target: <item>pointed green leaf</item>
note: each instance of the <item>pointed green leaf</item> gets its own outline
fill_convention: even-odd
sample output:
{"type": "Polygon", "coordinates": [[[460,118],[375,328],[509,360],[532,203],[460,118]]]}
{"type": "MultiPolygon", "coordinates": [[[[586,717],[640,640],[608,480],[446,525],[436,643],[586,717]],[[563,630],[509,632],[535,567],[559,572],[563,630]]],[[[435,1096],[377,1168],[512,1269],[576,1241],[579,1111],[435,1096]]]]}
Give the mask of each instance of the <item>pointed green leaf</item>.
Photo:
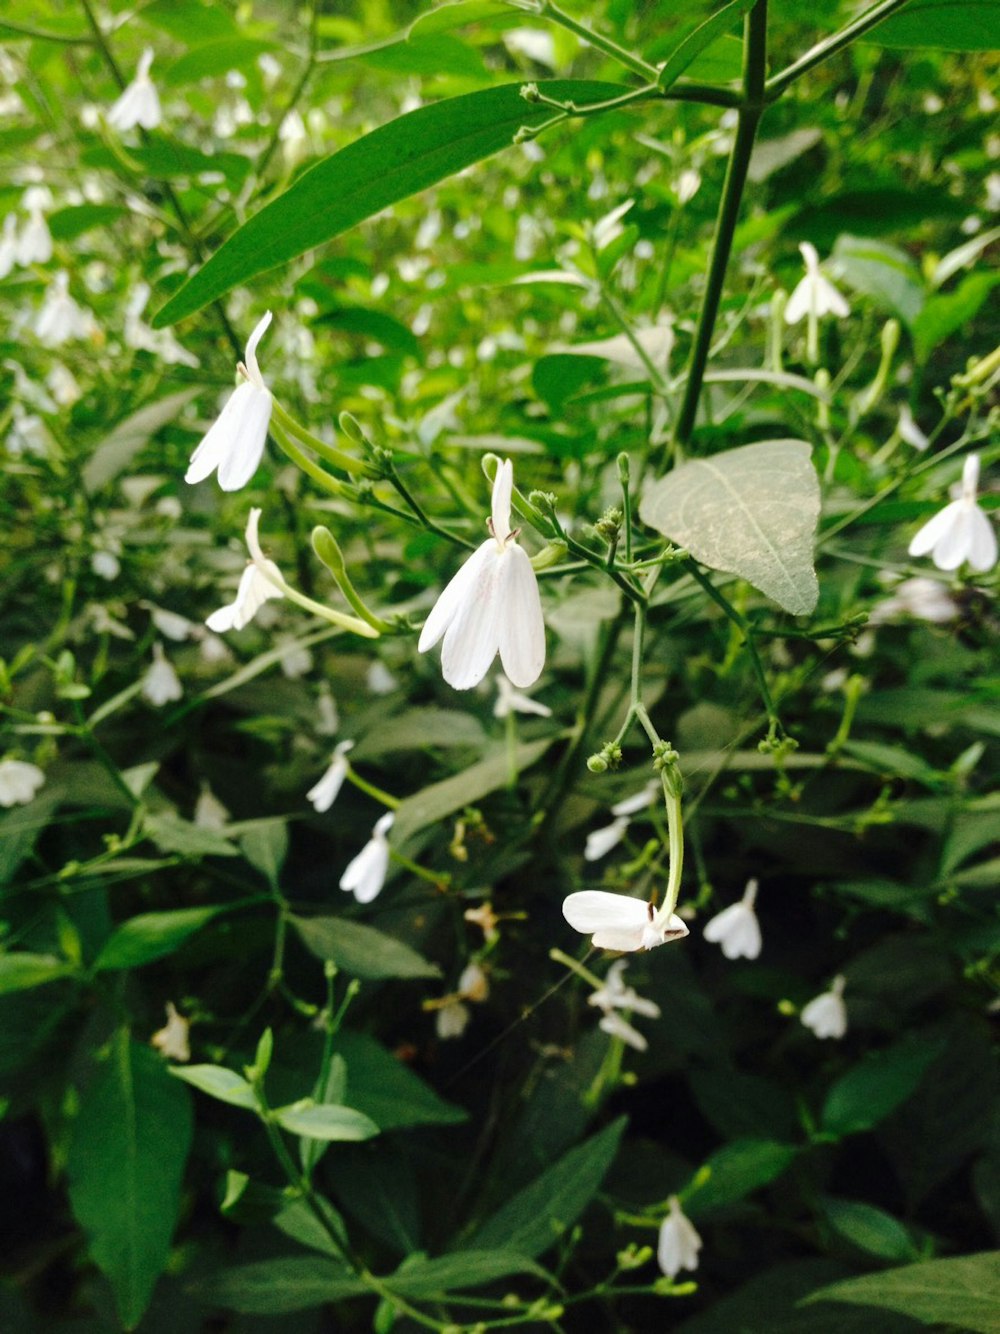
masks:
{"type": "Polygon", "coordinates": [[[191,1287],[197,1296],[208,1304],[220,1306],[246,1314],[261,1315],[284,1314],[321,1306],[326,1303],[370,1292],[369,1288],[345,1266],[331,1259],[309,1256],[299,1256],[252,1263],[225,1270],[191,1287]]]}
{"type": "Polygon", "coordinates": [[[191,936],[215,916],[228,910],[225,905],[141,914],[127,921],[117,928],[104,944],[94,964],[95,971],[119,970],[137,967],[173,953],[191,936]]]}
{"type": "Polygon", "coordinates": [[[379,1127],[367,1116],[353,1108],[332,1104],[311,1104],[308,1099],[302,1102],[276,1109],[274,1115],[284,1130],[309,1138],[329,1142],[368,1140],[379,1133],[379,1127]]]}
{"type": "Polygon", "coordinates": [[[135,1329],[149,1301],[153,1287],[166,1263],[179,1208],[181,1182],[193,1132],[189,1094],[170,1077],[162,1061],[147,1047],[132,1041],[124,1030],[114,1041],[108,1066],[83,1093],[71,1145],[68,1165],[72,1210],[89,1239],[92,1258],[111,1283],[122,1324],[128,1329],[135,1329]]]}
{"type": "Polygon", "coordinates": [[[756,443],[685,463],[648,487],[640,505],[640,518],[706,566],[742,577],[794,615],[810,615],[818,601],[818,586],[813,565],[815,531],[820,507],[819,486],[808,443],[790,438],[756,443]]]}
{"type": "Polygon", "coordinates": [[[943,1259],[909,1265],[835,1283],[810,1294],[804,1303],[831,1301],[890,1310],[924,1322],[984,1334],[1000,1334],[1000,1250],[963,1257],[943,1259]]]}
{"type": "Polygon", "coordinates": [[[208,1064],[189,1066],[169,1066],[169,1073],[212,1097],[229,1104],[251,1110],[257,1110],[257,1102],[250,1084],[239,1075],[225,1067],[208,1064]]]}
{"type": "Polygon", "coordinates": [[[857,1248],[885,1260],[898,1262],[915,1261],[918,1257],[913,1240],[901,1222],[881,1209],[862,1201],[824,1197],[819,1203],[833,1230],[857,1248]]]}
{"type": "MultiPolygon", "coordinates": [[[[160,310],[152,323],[158,328],[190,315],[239,284],[304,254],[402,199],[423,190],[510,145],[520,125],[538,125],[553,114],[550,106],[528,104],[521,96],[522,83],[515,83],[443,100],[401,116],[337,152],[301,176],[291,188],[247,221],[160,310]]],[[[540,85],[548,97],[585,103],[603,101],[629,91],[624,85],[556,79],[540,85]]]]}
{"type": "Polygon", "coordinates": [[[0,995],[37,987],[66,976],[73,971],[71,965],[54,956],[21,952],[0,955],[0,995]]]}
{"type": "Polygon", "coordinates": [[[364,924],[339,917],[325,916],[308,919],[293,917],[291,921],[306,947],[318,958],[332,962],[354,977],[373,979],[440,977],[440,969],[403,942],[364,924]]]}
{"type": "Polygon", "coordinates": [[[1000,9],[995,0],[910,0],[901,13],[894,15],[876,27],[864,40],[885,46],[905,48],[938,48],[951,51],[1000,50],[1000,9]]]}
{"type": "Polygon", "coordinates": [[[718,39],[725,35],[754,4],[756,0],[730,0],[730,2],[714,13],[690,33],[671,54],[661,70],[658,79],[658,85],[662,91],[668,90],[702,52],[718,39]]]}
{"type": "Polygon", "coordinates": [[[406,1297],[427,1299],[446,1295],[451,1292],[479,1287],[514,1274],[528,1273],[544,1279],[548,1277],[542,1268],[529,1259],[508,1249],[458,1251],[433,1259],[415,1261],[407,1264],[396,1273],[384,1279],[385,1284],[394,1292],[406,1297]]]}
{"type": "Polygon", "coordinates": [[[842,1135],[866,1131],[883,1120],[910,1097],[922,1080],[927,1069],[943,1052],[944,1040],[928,1041],[924,1038],[906,1037],[881,1052],[872,1052],[833,1084],[824,1103],[821,1121],[824,1132],[842,1135]]]}

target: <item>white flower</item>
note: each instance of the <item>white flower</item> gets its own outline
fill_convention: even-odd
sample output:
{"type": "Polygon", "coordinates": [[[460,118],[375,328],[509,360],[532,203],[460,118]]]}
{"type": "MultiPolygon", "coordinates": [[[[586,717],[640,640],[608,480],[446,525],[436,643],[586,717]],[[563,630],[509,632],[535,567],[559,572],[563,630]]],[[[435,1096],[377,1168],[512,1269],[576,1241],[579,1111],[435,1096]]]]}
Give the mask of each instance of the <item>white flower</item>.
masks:
{"type": "Polygon", "coordinates": [[[307,674],[313,666],[313,655],[308,647],[293,640],[287,642],[288,646],[281,659],[280,664],[283,675],[288,679],[295,680],[307,674]]]}
{"type": "Polygon", "coordinates": [[[374,694],[379,696],[391,693],[398,688],[399,683],[397,679],[389,670],[381,660],[376,659],[371,663],[366,674],[366,684],[369,691],[374,694]]]}
{"type": "Polygon", "coordinates": [[[51,368],[46,378],[46,384],[57,404],[63,407],[71,406],[81,398],[83,392],[71,371],[61,363],[56,363],[51,368]]]}
{"type": "Polygon", "coordinates": [[[207,618],[206,623],[210,630],[218,632],[242,629],[250,622],[266,601],[284,597],[281,589],[274,584],[268,576],[283,582],[281,574],[274,562],[264,557],[259,544],[258,530],[261,508],[252,508],[247,523],[246,540],[251,559],[241,577],[234,601],[219,609],[207,618]]]}
{"type": "Polygon", "coordinates": [[[9,212],[5,217],[2,234],[0,238],[0,279],[5,278],[18,261],[19,247],[17,232],[17,219],[15,214],[9,212]]]}
{"type": "Polygon", "coordinates": [[[167,1024],[151,1036],[150,1042],[152,1046],[168,1059],[180,1062],[190,1061],[190,1050],[188,1037],[190,1025],[190,1021],[180,1014],[171,1002],[166,1003],[167,1024]]]}
{"type": "Polygon", "coordinates": [[[702,182],[701,174],[695,169],[689,168],[682,171],[674,184],[674,189],[679,203],[683,205],[690,201],[697,194],[702,182]]]}
{"type": "Polygon", "coordinates": [[[125,343],[128,347],[149,352],[169,365],[180,364],[195,368],[200,365],[199,359],[180,344],[169,329],[154,330],[140,318],[149,298],[151,289],[147,283],[139,282],[133,289],[126,306],[123,333],[125,343]]]}
{"type": "Polygon", "coordinates": [[[340,880],[340,889],[353,892],[357,901],[366,904],[375,899],[382,889],[389,865],[389,849],[387,835],[394,819],[393,812],[388,812],[380,818],[374,827],[371,839],[347,867],[340,880]]]}
{"type": "Polygon", "coordinates": [[[621,951],[647,950],[688,935],[688,928],[676,914],[665,914],[655,911],[652,904],[632,897],[601,891],[580,891],[569,895],[564,901],[562,909],[565,919],[575,930],[592,935],[592,943],[595,947],[621,951]]]}
{"type": "Polygon", "coordinates": [[[495,678],[498,693],[493,710],[494,717],[500,719],[508,717],[512,713],[550,717],[552,713],[550,708],[515,689],[503,673],[498,673],[495,678]]]}
{"type": "Polygon", "coordinates": [[[936,567],[946,571],[957,570],[966,560],[974,571],[987,572],[997,562],[997,541],[989,519],[976,503],[980,467],[979,456],[971,453],[965,460],[959,497],[931,518],[915,535],[908,548],[910,556],[922,556],[930,553],[936,567]]]}
{"type": "Polygon", "coordinates": [[[817,319],[827,315],[845,318],[849,315],[849,308],[845,299],[820,271],[818,252],[809,242],[802,242],[799,247],[806,266],[806,273],[793,291],[786,305],[784,315],[787,324],[796,324],[808,315],[817,319]]]}
{"type": "Polygon", "coordinates": [[[0,806],[7,808],[19,804],[26,804],[32,801],[37,791],[45,781],[44,771],[32,763],[13,759],[2,759],[0,763],[0,806]]]}
{"type": "Polygon", "coordinates": [[[417,649],[424,653],[444,637],[441,661],[444,680],[457,689],[468,689],[480,683],[498,652],[504,671],[514,686],[524,690],[538,679],[545,661],[545,635],[537,580],[528,556],[516,543],[517,532],[510,529],[513,470],[509,458],[498,466],[492,489],[491,537],[472,554],[442,592],[423,627],[417,649]]]}
{"type": "Polygon", "coordinates": [[[435,1020],[435,1030],[437,1037],[441,1040],[456,1039],[462,1035],[470,1020],[471,1013],[467,1005],[455,996],[450,996],[436,1009],[435,1020]]]}
{"type": "Polygon", "coordinates": [[[189,483],[201,482],[217,469],[219,485],[225,491],[239,490],[250,480],[258,466],[263,452],[272,410],[272,396],[263,381],[256,358],[256,348],[273,317],[269,310],[256,325],[247,343],[244,363],[239,363],[238,370],[245,380],[233,392],[218,418],[193,453],[184,479],[189,483]]]}
{"type": "Polygon", "coordinates": [[[754,907],[758,885],[757,879],[751,879],[747,884],[742,900],[729,906],[716,915],[706,924],[703,934],[706,940],[720,945],[725,958],[732,960],[739,958],[757,959],[762,947],[761,931],[754,907]]]}
{"type": "Polygon", "coordinates": [[[324,813],[329,810],[338,796],[349,769],[347,754],[356,743],[352,740],[345,740],[337,745],[334,751],[332,762],[322,776],[306,795],[307,799],[318,813],[324,813]]]}
{"type": "Polygon", "coordinates": [[[847,1015],[843,995],[845,980],[844,975],[838,975],[833,981],[830,990],[812,999],[802,1010],[800,1016],[801,1022],[813,1031],[816,1037],[821,1039],[830,1038],[840,1039],[845,1035],[847,1027],[847,1015]]]}
{"type": "Polygon", "coordinates": [[[152,48],[146,48],[142,53],[134,80],[126,87],[107,113],[107,123],[113,128],[121,132],[129,130],[137,125],[149,131],[158,127],[163,117],[156,88],[148,74],[155,56],[152,48]]]}
{"type": "Polygon", "coordinates": [[[652,1018],[660,1018],[660,1008],[655,1002],[642,997],[630,986],[624,983],[624,973],[627,967],[627,961],[619,958],[611,966],[606,974],[603,986],[588,996],[588,1003],[602,1009],[606,1013],[616,1010],[626,1010],[652,1018]]]}
{"type": "Polygon", "coordinates": [[[165,655],[162,646],[156,641],[153,645],[154,664],[148,669],[143,678],[141,693],[146,700],[157,708],[169,702],[181,699],[183,692],[183,688],[175,670],[165,655]]]}
{"type": "Polygon", "coordinates": [[[190,637],[196,628],[193,622],[181,614],[160,607],[150,606],[150,614],[152,623],[163,636],[175,642],[184,642],[190,637]]]}
{"type": "Polygon", "coordinates": [[[644,1035],[620,1014],[615,1011],[607,1011],[599,1022],[598,1027],[603,1031],[613,1037],[617,1037],[627,1045],[643,1053],[648,1047],[648,1042],[644,1035]]]}
{"type": "Polygon", "coordinates": [[[603,857],[622,841],[631,821],[626,817],[621,815],[610,824],[588,834],[585,847],[584,858],[588,861],[596,861],[603,857]]]}
{"type": "Polygon", "coordinates": [[[204,664],[215,665],[229,661],[232,655],[224,641],[216,635],[208,633],[200,640],[199,655],[204,664]]]}
{"type": "Polygon", "coordinates": [[[456,992],[437,1002],[430,1002],[436,1010],[435,1027],[438,1038],[442,1040],[461,1036],[469,1021],[471,1014],[465,1002],[483,1003],[489,996],[489,983],[487,975],[479,964],[473,961],[466,966],[459,978],[456,992]]]}
{"type": "Polygon", "coordinates": [[[611,807],[611,813],[617,817],[634,815],[646,809],[652,802],[657,793],[662,790],[660,779],[653,779],[640,791],[620,800],[611,807]]]}
{"type": "Polygon", "coordinates": [[[935,579],[918,576],[903,581],[884,599],[873,608],[869,622],[874,625],[881,624],[898,616],[906,616],[936,624],[943,624],[955,618],[959,612],[959,607],[942,584],[935,579]]]}
{"type": "Polygon", "coordinates": [[[87,336],[92,327],[92,321],[87,314],[69,294],[69,275],[64,271],[59,271],[47,291],[35,324],[35,332],[40,341],[51,348],[67,341],[87,336]]]}
{"type": "Polygon", "coordinates": [[[37,194],[29,190],[25,202],[30,217],[21,231],[17,244],[17,259],[20,265],[45,264],[51,259],[53,251],[52,238],[37,194]]]}
{"type": "Polygon", "coordinates": [[[335,736],[340,727],[340,719],[338,707],[335,699],[327,684],[322,682],[317,700],[318,718],[315,729],[318,735],[325,737],[335,736]]]}
{"type": "Polygon", "coordinates": [[[925,451],[930,443],[928,438],[915,421],[909,406],[906,402],[900,406],[897,428],[897,433],[903,441],[919,451],[925,451]]]}
{"type": "Polygon", "coordinates": [[[202,782],[200,793],[195,806],[193,818],[195,825],[201,828],[218,831],[224,829],[230,817],[230,812],[214,794],[211,790],[207,782],[202,782]]]}
{"type": "Polygon", "coordinates": [[[669,1212],[662,1222],[659,1232],[657,1258],[661,1271],[672,1280],[682,1269],[693,1271],[697,1269],[702,1241],[697,1231],[684,1213],[676,1195],[669,1198],[669,1212]]]}
{"type": "Polygon", "coordinates": [[[114,552],[107,550],[100,550],[92,554],[90,564],[94,574],[109,581],[116,579],[120,571],[120,561],[114,552]]]}

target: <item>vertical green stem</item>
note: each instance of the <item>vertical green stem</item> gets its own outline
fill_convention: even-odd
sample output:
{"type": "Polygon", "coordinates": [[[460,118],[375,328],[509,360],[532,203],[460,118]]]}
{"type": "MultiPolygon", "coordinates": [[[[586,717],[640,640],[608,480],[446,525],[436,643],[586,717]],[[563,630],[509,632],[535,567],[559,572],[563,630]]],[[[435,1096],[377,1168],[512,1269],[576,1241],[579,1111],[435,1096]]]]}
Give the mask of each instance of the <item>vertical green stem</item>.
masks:
{"type": "Polygon", "coordinates": [[[744,55],[744,99],[740,107],[736,137],[728,165],[722,194],[706,284],[690,359],[684,395],[674,435],[675,442],[683,445],[689,442],[693,431],[710,350],[757,129],[764,107],[764,83],[766,75],[766,46],[767,0],[759,0],[745,20],[744,55]]]}

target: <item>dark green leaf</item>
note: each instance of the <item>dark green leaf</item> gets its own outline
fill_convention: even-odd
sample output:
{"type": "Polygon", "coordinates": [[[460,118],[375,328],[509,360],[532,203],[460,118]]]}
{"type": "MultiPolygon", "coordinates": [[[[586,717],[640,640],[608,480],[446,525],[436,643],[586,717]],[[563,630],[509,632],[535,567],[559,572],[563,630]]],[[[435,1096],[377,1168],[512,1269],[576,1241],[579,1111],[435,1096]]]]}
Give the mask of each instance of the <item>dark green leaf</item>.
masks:
{"type": "Polygon", "coordinates": [[[939,1324],[981,1334],[998,1334],[1000,1330],[1000,1250],[968,1256],[929,1261],[835,1283],[809,1295],[805,1302],[834,1301],[897,1312],[931,1324],[939,1324]]]}
{"type": "Polygon", "coordinates": [[[459,1251],[433,1259],[417,1261],[406,1265],[395,1274],[384,1278],[385,1285],[402,1296],[412,1298],[430,1298],[482,1286],[513,1274],[529,1273],[546,1279],[545,1271],[531,1260],[510,1250],[491,1249],[459,1251]]]}
{"type": "Polygon", "coordinates": [[[119,970],[137,967],[173,953],[192,935],[213,918],[228,909],[221,905],[138,915],[119,926],[104,944],[93,966],[95,971],[119,970]]]}
{"type": "Polygon", "coordinates": [[[238,856],[238,849],[221,833],[212,829],[202,827],[173,814],[146,815],[143,827],[146,835],[161,851],[181,854],[186,857],[198,858],[204,856],[238,856]]]}
{"type": "Polygon", "coordinates": [[[121,1322],[132,1330],[139,1322],[167,1259],[180,1204],[180,1188],[193,1129],[189,1094],[170,1077],[162,1061],[147,1047],[131,1041],[124,1030],[114,1039],[107,1067],[83,1093],[69,1152],[70,1199],[75,1216],[89,1239],[92,1258],[111,1283],[121,1322]]]}
{"type": "MultiPolygon", "coordinates": [[[[233,287],[282,264],[327,241],[391,205],[507,147],[520,125],[538,125],[551,114],[551,108],[526,104],[520,93],[520,82],[444,100],[399,117],[318,164],[241,227],[158,313],[153,323],[158,327],[188,316],[233,287]]],[[[628,90],[622,85],[553,80],[542,85],[547,96],[587,103],[613,97],[628,90]]]]}
{"type": "Polygon", "coordinates": [[[844,1135],[867,1130],[881,1121],[904,1102],[915,1090],[930,1065],[942,1051],[942,1043],[907,1037],[881,1052],[871,1053],[832,1086],[825,1101],[822,1114],[822,1127],[829,1134],[844,1135]]]}
{"type": "Polygon", "coordinates": [[[384,1131],[404,1127],[429,1124],[451,1124],[467,1119],[464,1110],[442,1099],[427,1083],[373,1039],[363,1034],[341,1031],[336,1038],[337,1051],[346,1059],[348,1070],[347,1101],[368,1115],[384,1131]]]}
{"type": "Polygon", "coordinates": [[[953,293],[930,296],[912,325],[912,333],[918,361],[925,362],[936,347],[975,317],[1000,280],[1000,274],[980,272],[968,275],[953,293]]]}
{"type": "Polygon", "coordinates": [[[925,286],[919,270],[906,252],[893,246],[871,239],[845,235],[838,238],[833,254],[847,283],[857,291],[867,295],[888,313],[896,316],[909,327],[913,326],[922,309],[926,295],[925,286]]]}
{"type": "Polygon", "coordinates": [[[891,1215],[876,1207],[861,1201],[838,1199],[827,1197],[821,1200],[821,1208],[834,1231],[859,1249],[888,1261],[903,1262],[916,1259],[917,1253],[913,1241],[903,1224],[891,1215]]]}
{"type": "Polygon", "coordinates": [[[222,1271],[208,1280],[192,1286],[195,1293],[207,1303],[251,1315],[280,1315],[320,1306],[333,1301],[370,1292],[369,1288],[343,1265],[331,1260],[305,1256],[261,1261],[222,1271]]]}
{"type": "Polygon", "coordinates": [[[730,0],[730,2],[714,13],[685,38],[669,57],[659,74],[658,85],[662,91],[668,90],[700,54],[719,38],[726,34],[753,5],[756,0],[730,0]]]}
{"type": "Polygon", "coordinates": [[[371,979],[440,977],[440,969],[403,942],[364,924],[339,917],[292,918],[292,923],[306,947],[318,958],[332,962],[352,976],[371,979]]]}
{"type": "Polygon", "coordinates": [[[0,995],[37,987],[71,974],[74,970],[68,963],[54,956],[20,952],[0,954],[0,995]]]}
{"type": "Polygon", "coordinates": [[[929,47],[952,51],[987,51],[1000,49],[1000,9],[993,0],[910,0],[902,13],[894,15],[876,27],[865,39],[885,46],[909,48],[929,47]]]}
{"type": "Polygon", "coordinates": [[[223,76],[231,70],[242,70],[253,69],[260,54],[272,53],[276,49],[274,43],[240,36],[236,37],[228,35],[194,47],[164,70],[163,79],[168,86],[176,87],[206,78],[223,76]]]}
{"type": "Polygon", "coordinates": [[[734,1203],[780,1176],[800,1153],[796,1146],[760,1139],[744,1139],[730,1143],[713,1153],[706,1163],[707,1178],[702,1181],[700,1172],[696,1178],[698,1184],[685,1195],[685,1208],[694,1218],[713,1208],[734,1203]]]}

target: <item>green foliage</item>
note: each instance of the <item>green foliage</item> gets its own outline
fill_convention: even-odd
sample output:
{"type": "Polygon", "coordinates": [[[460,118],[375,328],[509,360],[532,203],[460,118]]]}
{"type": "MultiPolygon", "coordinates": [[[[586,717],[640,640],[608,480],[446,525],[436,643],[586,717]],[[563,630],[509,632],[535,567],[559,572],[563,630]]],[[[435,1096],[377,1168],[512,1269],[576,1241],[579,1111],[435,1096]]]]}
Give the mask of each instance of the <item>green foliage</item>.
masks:
{"type": "Polygon", "coordinates": [[[810,1295],[809,1301],[832,1301],[898,1312],[929,1324],[945,1324],[981,1334],[995,1334],[1000,1326],[1000,1252],[994,1251],[959,1258],[941,1259],[902,1267],[881,1275],[868,1275],[833,1284],[810,1295]]]}

